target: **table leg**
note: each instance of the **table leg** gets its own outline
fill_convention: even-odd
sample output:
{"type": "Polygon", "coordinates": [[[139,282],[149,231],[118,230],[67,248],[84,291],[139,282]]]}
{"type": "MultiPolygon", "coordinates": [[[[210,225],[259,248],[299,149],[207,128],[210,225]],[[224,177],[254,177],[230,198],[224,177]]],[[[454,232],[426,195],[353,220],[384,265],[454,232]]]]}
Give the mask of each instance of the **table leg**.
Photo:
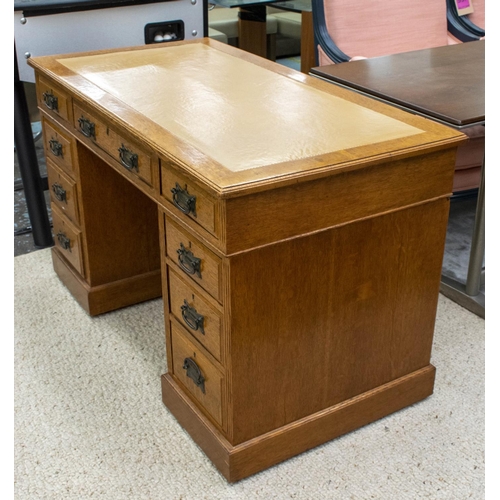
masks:
{"type": "Polygon", "coordinates": [[[310,12],[306,11],[302,11],[301,18],[301,73],[309,74],[311,68],[317,66],[315,53],[314,40],[314,35],[312,11],[310,12]]]}
{"type": "Polygon", "coordinates": [[[262,57],[267,57],[267,44],[266,9],[266,5],[254,5],[250,6],[240,7],[239,16],[239,48],[246,51],[262,57]]]}
{"type": "Polygon", "coordinates": [[[481,183],[479,188],[474,230],[472,240],[470,257],[466,285],[466,293],[471,296],[475,296],[479,294],[481,285],[481,274],[483,262],[485,254],[485,202],[484,198],[485,178],[485,166],[483,160],[481,179],[481,183]]]}
{"type": "Polygon", "coordinates": [[[485,294],[480,290],[483,280],[483,276],[482,267],[485,254],[485,195],[484,191],[485,185],[485,165],[483,161],[481,180],[478,192],[478,196],[474,228],[471,244],[468,271],[465,285],[456,280],[443,275],[441,279],[440,291],[445,295],[467,309],[483,318],[485,317],[485,294]]]}

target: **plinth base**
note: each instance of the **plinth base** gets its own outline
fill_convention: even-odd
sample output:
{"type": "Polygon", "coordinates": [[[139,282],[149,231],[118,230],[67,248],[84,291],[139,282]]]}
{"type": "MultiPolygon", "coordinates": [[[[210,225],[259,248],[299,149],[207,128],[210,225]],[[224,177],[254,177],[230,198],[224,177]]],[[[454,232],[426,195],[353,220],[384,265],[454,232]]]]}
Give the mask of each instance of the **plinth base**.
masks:
{"type": "Polygon", "coordinates": [[[435,376],[435,369],[431,364],[419,370],[350,399],[243,443],[233,446],[222,435],[202,414],[177,385],[169,374],[162,375],[162,397],[164,403],[180,424],[200,447],[229,482],[234,482],[266,469],[276,464],[381,418],[421,400],[432,394],[435,376]]]}

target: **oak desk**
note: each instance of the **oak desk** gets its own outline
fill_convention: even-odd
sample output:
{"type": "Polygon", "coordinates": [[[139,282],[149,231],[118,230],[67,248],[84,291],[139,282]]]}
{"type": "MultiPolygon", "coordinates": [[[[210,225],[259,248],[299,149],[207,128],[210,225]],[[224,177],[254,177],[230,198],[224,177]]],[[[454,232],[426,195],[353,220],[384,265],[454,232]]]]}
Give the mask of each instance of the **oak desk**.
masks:
{"type": "Polygon", "coordinates": [[[52,199],[55,243],[53,254],[54,270],[91,316],[162,295],[164,299],[168,372],[162,376],[163,402],[229,481],[236,481],[431,395],[435,371],[430,359],[456,147],[465,140],[461,133],[214,41],[202,40],[75,55],[34,58],[31,62],[36,71],[52,199]]]}

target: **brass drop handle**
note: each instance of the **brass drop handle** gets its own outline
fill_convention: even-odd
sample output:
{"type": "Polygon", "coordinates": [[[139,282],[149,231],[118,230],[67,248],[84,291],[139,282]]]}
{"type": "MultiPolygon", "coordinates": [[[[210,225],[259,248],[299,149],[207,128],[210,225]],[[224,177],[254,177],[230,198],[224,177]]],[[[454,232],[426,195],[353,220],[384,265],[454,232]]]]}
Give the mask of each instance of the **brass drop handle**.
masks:
{"type": "Polygon", "coordinates": [[[58,201],[67,203],[66,191],[61,185],[56,182],[56,183],[52,184],[52,190],[55,196],[58,201]]]}
{"type": "Polygon", "coordinates": [[[183,243],[180,243],[180,247],[177,251],[178,257],[178,262],[181,268],[188,274],[192,275],[196,275],[200,278],[202,278],[201,273],[201,259],[194,256],[192,252],[184,247],[183,243]]]}
{"type": "Polygon", "coordinates": [[[71,242],[69,238],[62,232],[58,232],[56,236],[59,243],[62,248],[71,252],[71,242]]]}
{"type": "Polygon", "coordinates": [[[49,142],[49,148],[54,156],[61,157],[63,157],[63,146],[60,142],[55,139],[50,139],[49,142]]]}
{"type": "Polygon", "coordinates": [[[78,120],[80,131],[85,137],[92,138],[92,136],[95,140],[95,124],[88,119],[83,116],[82,117],[78,119],[78,120]]]}
{"type": "Polygon", "coordinates": [[[122,165],[129,170],[133,170],[138,171],[138,155],[130,150],[122,143],[122,146],[118,149],[120,160],[122,165]]]}
{"type": "Polygon", "coordinates": [[[54,111],[58,111],[58,98],[51,92],[53,91],[48,91],[43,93],[42,97],[45,104],[47,108],[54,111]]]}
{"type": "Polygon", "coordinates": [[[196,218],[196,196],[188,194],[187,185],[184,189],[176,182],[175,187],[171,189],[173,196],[173,202],[176,207],[182,212],[188,215],[191,214],[196,218]]]}
{"type": "Polygon", "coordinates": [[[199,314],[196,309],[192,307],[188,304],[187,300],[184,300],[184,302],[180,309],[181,309],[181,314],[184,321],[189,328],[195,331],[200,331],[205,336],[204,327],[204,316],[199,314]]]}
{"type": "Polygon", "coordinates": [[[193,380],[196,386],[200,388],[203,394],[205,394],[205,379],[202,374],[200,369],[196,363],[192,358],[185,358],[182,368],[186,370],[186,375],[193,380]]]}

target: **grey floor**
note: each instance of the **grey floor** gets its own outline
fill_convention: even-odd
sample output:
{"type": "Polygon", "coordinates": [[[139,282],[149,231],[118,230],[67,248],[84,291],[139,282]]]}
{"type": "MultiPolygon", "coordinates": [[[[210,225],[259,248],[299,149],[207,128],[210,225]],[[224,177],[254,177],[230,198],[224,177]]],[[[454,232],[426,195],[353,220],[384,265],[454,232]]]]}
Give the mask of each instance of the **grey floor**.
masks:
{"type": "MultiPolygon", "coordinates": [[[[477,198],[476,193],[465,196],[452,198],[443,265],[443,274],[460,282],[465,283],[467,273],[471,241],[474,223],[477,198]]],[[[14,168],[15,176],[14,211],[14,255],[16,256],[37,250],[33,242],[33,238],[30,230],[30,224],[16,155],[15,153],[14,168]]],[[[43,150],[43,142],[40,138],[35,143],[40,172],[42,176],[46,175],[45,157],[43,150]]],[[[294,69],[300,69],[300,56],[278,60],[278,62],[294,69]]],[[[49,192],[45,192],[48,213],[50,218],[49,192]]],[[[40,132],[39,123],[34,123],[33,128],[34,134],[40,132]]]]}

